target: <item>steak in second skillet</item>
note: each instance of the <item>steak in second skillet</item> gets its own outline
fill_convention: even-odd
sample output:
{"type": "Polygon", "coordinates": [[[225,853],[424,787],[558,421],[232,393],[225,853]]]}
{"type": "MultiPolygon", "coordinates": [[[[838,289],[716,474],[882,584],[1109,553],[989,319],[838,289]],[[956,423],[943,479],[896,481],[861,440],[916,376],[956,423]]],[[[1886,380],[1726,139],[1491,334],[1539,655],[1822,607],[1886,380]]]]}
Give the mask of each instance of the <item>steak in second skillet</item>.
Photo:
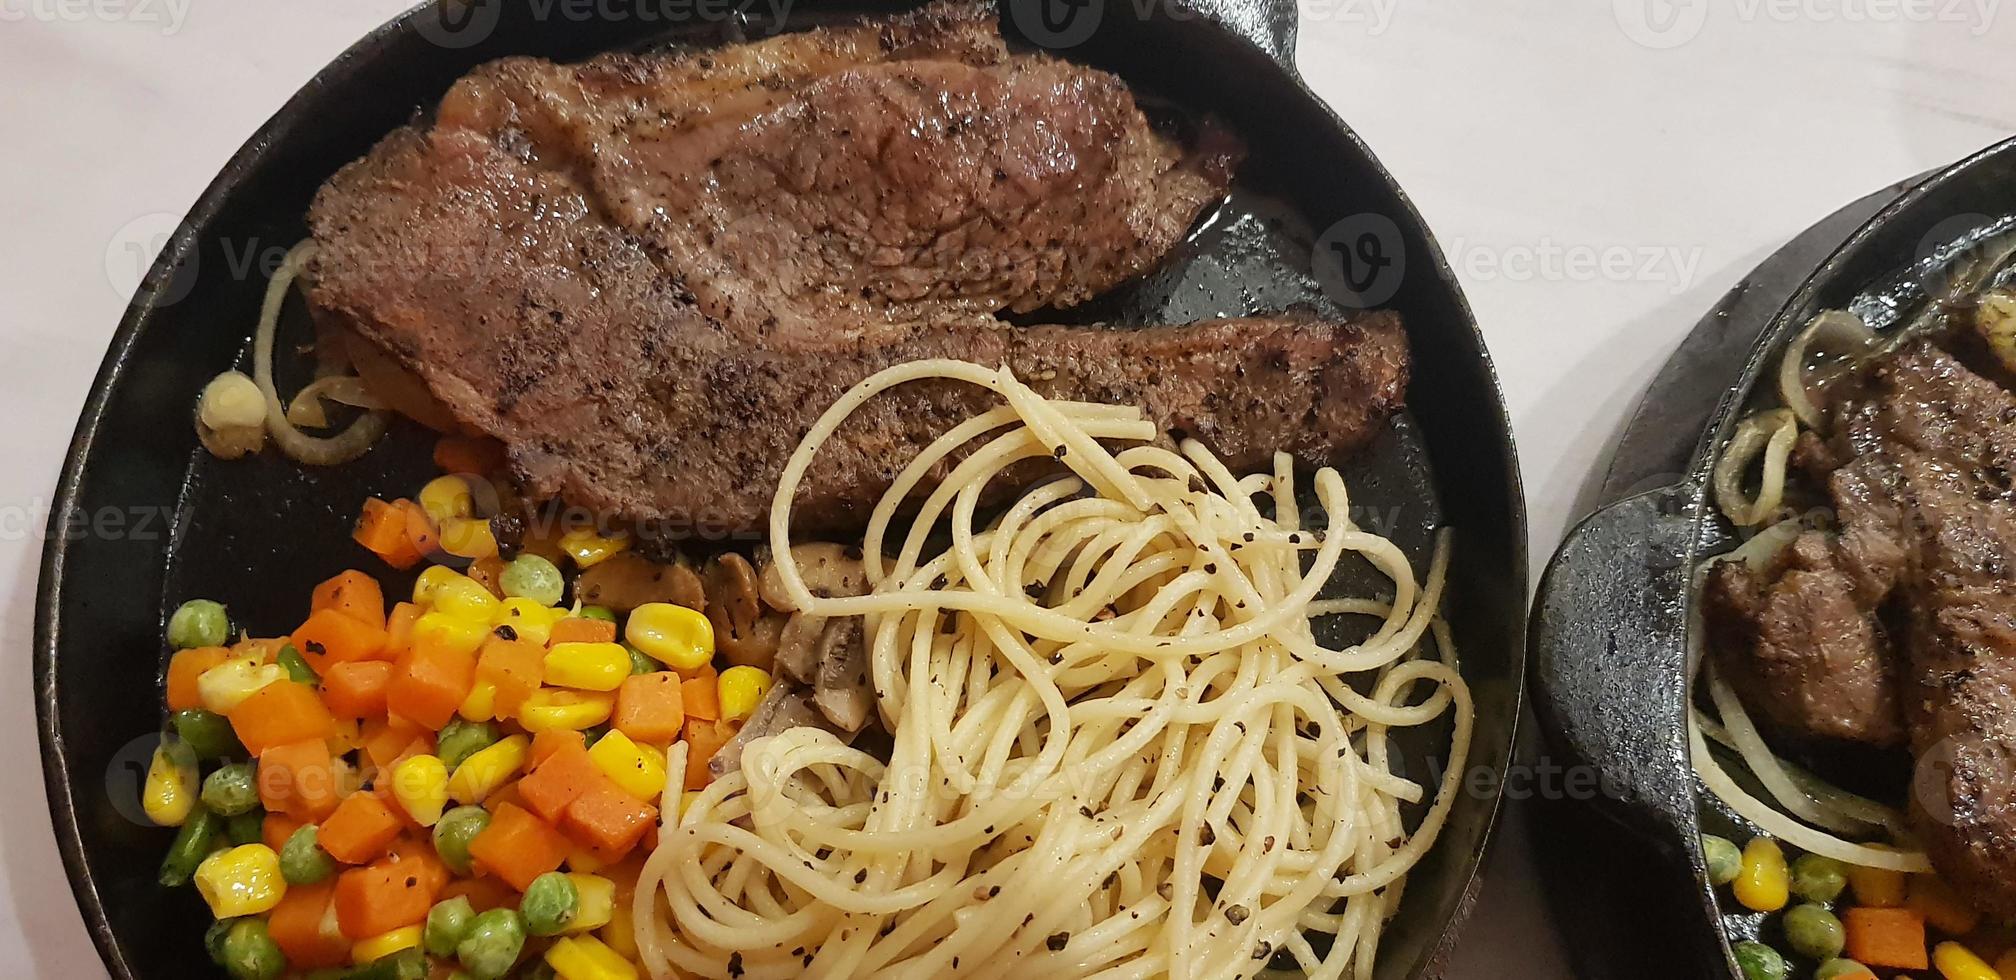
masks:
{"type": "MultiPolygon", "coordinates": [[[[502,439],[529,495],[562,498],[612,518],[656,524],[662,534],[726,534],[760,527],[783,461],[826,404],[881,366],[924,356],[1009,364],[1048,395],[1142,404],[1163,429],[1198,435],[1235,465],[1261,464],[1276,448],[1324,462],[1367,441],[1400,404],[1406,381],[1405,337],[1390,314],[1332,323],[1297,316],[1149,331],[1007,327],[993,313],[1074,304],[1152,267],[1226,189],[1239,148],[1207,123],[1185,144],[1155,131],[1118,78],[1042,56],[1005,54],[988,13],[943,4],[880,27],[833,29],[705,55],[602,58],[574,68],[521,59],[490,65],[455,86],[431,126],[401,129],[325,185],[309,215],[318,250],[309,297],[319,321],[389,356],[461,425],[502,439]]],[[[917,384],[878,399],[842,431],[811,470],[798,498],[801,527],[856,526],[907,456],[987,397],[957,384],[917,384]]]]}

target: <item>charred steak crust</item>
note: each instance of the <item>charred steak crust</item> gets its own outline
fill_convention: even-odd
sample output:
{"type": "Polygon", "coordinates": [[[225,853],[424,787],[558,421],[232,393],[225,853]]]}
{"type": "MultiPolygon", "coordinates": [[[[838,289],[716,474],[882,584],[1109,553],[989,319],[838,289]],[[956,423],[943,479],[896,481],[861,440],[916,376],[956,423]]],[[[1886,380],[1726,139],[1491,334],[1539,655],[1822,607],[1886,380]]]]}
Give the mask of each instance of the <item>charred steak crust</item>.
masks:
{"type": "MultiPolygon", "coordinates": [[[[325,184],[309,214],[317,249],[309,296],[319,322],[386,353],[462,426],[502,439],[526,491],[678,534],[733,534],[762,526],[782,463],[821,411],[847,388],[884,366],[927,356],[1009,365],[1047,394],[1142,405],[1167,433],[1196,435],[1237,466],[1262,463],[1277,448],[1323,463],[1368,441],[1401,404],[1408,374],[1405,335],[1391,313],[1328,321],[1299,314],[1151,329],[1004,326],[995,313],[1073,305],[1153,267],[1225,191],[1241,148],[1208,121],[1186,146],[1154,130],[1117,77],[1002,46],[991,8],[957,2],[879,24],[818,30],[703,54],[603,57],[575,67],[517,58],[479,68],[445,96],[432,124],[399,130],[325,184]]],[[[827,446],[796,500],[801,528],[857,526],[909,454],[992,396],[949,383],[918,383],[876,399],[827,446]]]]}

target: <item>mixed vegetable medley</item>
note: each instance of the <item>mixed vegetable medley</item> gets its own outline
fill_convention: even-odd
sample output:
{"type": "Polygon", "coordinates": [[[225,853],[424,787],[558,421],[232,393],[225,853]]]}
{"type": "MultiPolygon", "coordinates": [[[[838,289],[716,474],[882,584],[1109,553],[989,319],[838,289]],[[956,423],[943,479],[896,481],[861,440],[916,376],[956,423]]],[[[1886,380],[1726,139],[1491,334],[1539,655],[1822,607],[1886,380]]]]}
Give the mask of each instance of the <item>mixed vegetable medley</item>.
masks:
{"type": "Polygon", "coordinates": [[[1739,847],[1728,839],[1708,834],[1701,842],[1712,882],[1727,889],[1741,908],[1767,915],[1761,935],[1770,942],[1739,941],[1732,950],[1746,980],[1778,980],[1807,975],[1819,980],[1863,980],[1918,976],[1927,969],[1946,980],[2002,980],[2016,977],[2016,934],[1984,925],[1982,916],[1938,876],[1853,866],[1816,854],[1800,854],[1790,860],[1778,840],[1760,836],[1739,847]]]}
{"type": "MultiPolygon", "coordinates": [[[[379,580],[361,570],[344,571],[313,589],[301,625],[280,638],[236,637],[226,607],[204,598],[183,602],[167,624],[166,704],[170,723],[144,782],[144,812],[159,825],[179,828],[159,873],[164,886],[193,885],[216,918],[205,942],[212,959],[238,980],[291,976],[359,980],[541,978],[629,980],[639,975],[629,913],[635,880],[655,840],[668,783],[690,792],[707,784],[710,760],[767,693],[771,673],[747,655],[717,664],[717,629],[692,571],[632,558],[656,569],[645,580],[603,583],[620,608],[581,604],[583,574],[628,551],[623,535],[579,528],[522,534],[504,558],[464,476],[443,476],[411,500],[367,502],[355,538],[387,565],[404,569],[447,554],[464,560],[466,571],[434,563],[420,573],[408,599],[388,605],[379,580]],[[686,743],[686,771],[667,773],[668,748],[686,743]]],[[[449,472],[468,472],[482,448],[447,439],[435,457],[449,472]]]]}

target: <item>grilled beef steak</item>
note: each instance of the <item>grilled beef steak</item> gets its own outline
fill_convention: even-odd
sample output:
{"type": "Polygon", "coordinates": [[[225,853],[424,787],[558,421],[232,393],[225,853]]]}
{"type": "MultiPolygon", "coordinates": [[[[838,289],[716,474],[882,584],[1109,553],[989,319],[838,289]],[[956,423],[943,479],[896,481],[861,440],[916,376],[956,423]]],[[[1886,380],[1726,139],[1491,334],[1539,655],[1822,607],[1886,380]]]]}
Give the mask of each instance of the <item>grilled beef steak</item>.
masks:
{"type": "Polygon", "coordinates": [[[1728,666],[1752,709],[1794,730],[1882,743],[1902,725],[1917,762],[1909,805],[1914,825],[1937,868],[1979,907],[2016,919],[2016,489],[2016,396],[1930,343],[1918,340],[1872,363],[1843,407],[1828,443],[1801,450],[1811,469],[1834,468],[1824,476],[1839,524],[1838,533],[1808,532],[1773,563],[1787,571],[1761,591],[1740,572],[1716,570],[1706,608],[1720,663],[1728,666]],[[1893,623],[1895,635],[1885,642],[1883,622],[1893,623]]]}
{"type": "MultiPolygon", "coordinates": [[[[761,526],[783,461],[827,404],[882,366],[928,356],[1009,365],[1047,395],[1143,405],[1163,430],[1197,435],[1235,464],[1261,463],[1277,448],[1323,462],[1367,441],[1401,403],[1407,374],[1404,336],[1391,314],[1328,322],[1297,315],[1149,330],[1006,326],[995,314],[1073,305],[1153,267],[1227,187],[1240,147],[1207,121],[1176,137],[1155,129],[1117,77],[1002,45],[990,7],[942,3],[888,23],[820,30],[698,55],[604,57],[575,67],[519,58],[488,65],[456,84],[430,124],[399,130],[324,186],[309,215],[318,249],[309,296],[319,323],[379,356],[358,359],[370,376],[418,378],[390,399],[414,417],[454,423],[502,439],[527,492],[677,532],[735,533],[761,526]]],[[[994,404],[987,393],[948,383],[916,383],[879,398],[841,430],[806,478],[795,513],[804,529],[856,526],[910,454],[943,431],[950,416],[994,404]]]]}

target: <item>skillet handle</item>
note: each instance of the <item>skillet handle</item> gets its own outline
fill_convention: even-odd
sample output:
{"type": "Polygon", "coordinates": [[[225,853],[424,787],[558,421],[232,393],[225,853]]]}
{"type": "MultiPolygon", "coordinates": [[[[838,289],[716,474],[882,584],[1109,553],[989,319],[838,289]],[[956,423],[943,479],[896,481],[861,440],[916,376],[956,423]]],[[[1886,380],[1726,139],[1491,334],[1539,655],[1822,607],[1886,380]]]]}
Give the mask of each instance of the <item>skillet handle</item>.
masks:
{"type": "Polygon", "coordinates": [[[1253,44],[1292,72],[1295,68],[1294,50],[1298,29],[1298,0],[1176,0],[1180,4],[1219,24],[1253,44]]]}
{"type": "Polygon", "coordinates": [[[1690,577],[1686,563],[1693,522],[1689,493],[1678,486],[1634,496],[1601,509],[1572,529],[1540,581],[1531,630],[1533,706],[1543,728],[1571,765],[1591,767],[1603,786],[1597,804],[1607,815],[1669,847],[1689,847],[1698,827],[1693,778],[1685,737],[1687,596],[1690,577]]]}

